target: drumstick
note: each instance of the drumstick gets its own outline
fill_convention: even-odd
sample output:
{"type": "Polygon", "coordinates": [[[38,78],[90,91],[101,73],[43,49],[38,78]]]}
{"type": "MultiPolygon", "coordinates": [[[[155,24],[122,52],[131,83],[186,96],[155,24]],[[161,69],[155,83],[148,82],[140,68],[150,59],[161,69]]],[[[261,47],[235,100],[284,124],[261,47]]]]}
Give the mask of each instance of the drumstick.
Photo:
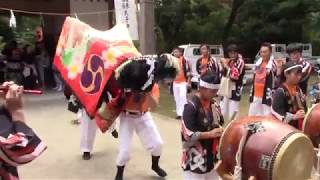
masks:
{"type": "Polygon", "coordinates": [[[301,101],[301,97],[300,97],[299,93],[296,93],[295,99],[296,97],[298,107],[300,110],[304,110],[304,108],[301,101]]]}
{"type": "MultiPolygon", "coordinates": [[[[25,94],[32,94],[39,95],[43,94],[43,91],[39,90],[28,90],[24,89],[23,92],[25,94]]],[[[0,86],[0,92],[7,92],[9,88],[9,86],[0,86]]]]}
{"type": "Polygon", "coordinates": [[[230,121],[233,121],[235,118],[238,112],[236,111],[234,111],[230,119],[230,121]]]}

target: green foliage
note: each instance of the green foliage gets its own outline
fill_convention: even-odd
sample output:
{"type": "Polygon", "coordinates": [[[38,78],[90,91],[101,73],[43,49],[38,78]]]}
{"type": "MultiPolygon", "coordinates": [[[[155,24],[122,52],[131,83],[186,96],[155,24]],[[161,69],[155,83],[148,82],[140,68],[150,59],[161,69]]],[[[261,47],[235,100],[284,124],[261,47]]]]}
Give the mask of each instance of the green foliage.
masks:
{"type": "Polygon", "coordinates": [[[10,27],[9,26],[9,18],[7,17],[0,17],[0,35],[3,39],[3,41],[7,42],[13,39],[14,39],[14,35],[10,27]]]}
{"type": "MultiPolygon", "coordinates": [[[[223,7],[223,3],[221,3],[217,0],[196,0],[192,1],[188,0],[163,0],[162,3],[157,5],[156,12],[156,18],[157,24],[159,31],[158,35],[162,36],[162,39],[165,43],[165,49],[170,49],[179,44],[194,43],[208,42],[209,43],[218,42],[222,42],[221,36],[220,36],[223,31],[224,20],[228,15],[228,11],[223,7]]],[[[163,47],[164,42],[161,42],[163,47]]]]}
{"type": "Polygon", "coordinates": [[[15,14],[17,27],[15,28],[10,28],[9,25],[9,16],[0,16],[0,36],[4,38],[3,39],[4,42],[8,42],[14,40],[21,44],[33,44],[35,39],[35,29],[40,23],[39,17],[29,16],[23,16],[19,14],[15,14]]]}
{"type": "Polygon", "coordinates": [[[304,27],[304,38],[306,42],[311,42],[313,45],[313,54],[319,56],[320,56],[320,30],[319,32],[320,24],[320,12],[313,12],[315,13],[311,13],[310,16],[308,16],[306,25],[304,27]]]}
{"type": "Polygon", "coordinates": [[[261,42],[266,41],[273,43],[308,42],[312,43],[316,52],[320,50],[320,35],[319,31],[320,25],[320,0],[225,0],[157,0],[156,13],[157,34],[162,38],[158,38],[158,49],[169,51],[173,47],[180,44],[193,43],[200,43],[225,44],[229,42],[235,42],[241,45],[241,49],[246,57],[253,57],[256,53],[261,42]]]}
{"type": "Polygon", "coordinates": [[[40,22],[39,17],[37,17],[21,16],[17,15],[16,17],[17,25],[17,26],[14,30],[13,29],[16,40],[21,44],[33,44],[35,40],[35,31],[36,27],[40,25],[40,22]]]}

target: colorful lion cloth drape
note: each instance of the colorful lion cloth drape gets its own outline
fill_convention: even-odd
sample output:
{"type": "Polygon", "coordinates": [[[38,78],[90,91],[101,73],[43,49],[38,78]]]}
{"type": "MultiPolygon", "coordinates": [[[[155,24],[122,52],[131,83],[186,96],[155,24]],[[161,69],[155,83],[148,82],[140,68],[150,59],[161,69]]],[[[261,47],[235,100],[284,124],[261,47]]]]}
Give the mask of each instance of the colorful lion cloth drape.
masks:
{"type": "Polygon", "coordinates": [[[128,31],[125,25],[118,25],[107,31],[99,31],[80,21],[74,18],[67,17],[64,23],[57,47],[54,62],[54,64],[62,76],[64,80],[70,87],[90,116],[94,117],[97,110],[97,106],[100,98],[109,79],[115,69],[129,58],[140,56],[140,54],[133,44],[128,31]]]}

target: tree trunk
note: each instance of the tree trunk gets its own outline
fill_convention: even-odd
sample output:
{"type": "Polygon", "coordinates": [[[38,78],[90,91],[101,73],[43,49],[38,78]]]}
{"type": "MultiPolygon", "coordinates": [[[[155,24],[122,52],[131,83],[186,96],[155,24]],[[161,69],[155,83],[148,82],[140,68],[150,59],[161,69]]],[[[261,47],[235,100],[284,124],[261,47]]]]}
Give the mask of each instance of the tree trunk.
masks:
{"type": "Polygon", "coordinates": [[[224,41],[229,37],[229,34],[236,18],[238,11],[241,6],[245,1],[246,0],[234,0],[232,4],[232,7],[230,15],[228,19],[228,21],[225,26],[224,28],[224,32],[222,38],[223,42],[224,41]]]}

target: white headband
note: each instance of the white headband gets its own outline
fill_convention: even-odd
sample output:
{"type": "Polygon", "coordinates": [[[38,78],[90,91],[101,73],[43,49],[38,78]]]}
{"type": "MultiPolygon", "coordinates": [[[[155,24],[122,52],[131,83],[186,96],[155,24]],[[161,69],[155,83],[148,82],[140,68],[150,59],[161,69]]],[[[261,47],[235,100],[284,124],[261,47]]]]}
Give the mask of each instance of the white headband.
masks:
{"type": "Polygon", "coordinates": [[[200,80],[200,86],[206,88],[216,90],[218,90],[220,86],[220,84],[211,84],[206,82],[202,80],[200,80]]]}
{"type": "Polygon", "coordinates": [[[302,65],[298,65],[300,64],[296,65],[295,65],[284,70],[285,73],[291,70],[299,67],[302,68],[302,65]]]}

